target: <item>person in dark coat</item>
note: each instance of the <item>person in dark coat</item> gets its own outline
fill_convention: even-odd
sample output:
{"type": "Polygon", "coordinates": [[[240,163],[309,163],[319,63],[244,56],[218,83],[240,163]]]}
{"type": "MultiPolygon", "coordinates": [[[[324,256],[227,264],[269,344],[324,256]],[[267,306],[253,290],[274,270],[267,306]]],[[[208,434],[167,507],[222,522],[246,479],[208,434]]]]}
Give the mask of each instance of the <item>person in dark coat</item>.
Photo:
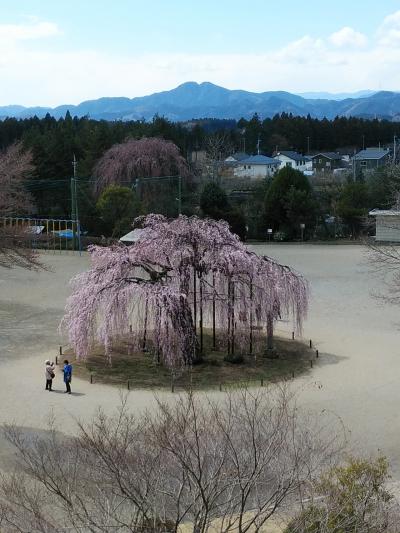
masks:
{"type": "Polygon", "coordinates": [[[66,390],[65,393],[71,394],[71,389],[70,385],[72,378],[72,366],[73,365],[69,364],[68,360],[64,360],[64,366],[63,370],[64,376],[64,382],[66,386],[66,390]]]}

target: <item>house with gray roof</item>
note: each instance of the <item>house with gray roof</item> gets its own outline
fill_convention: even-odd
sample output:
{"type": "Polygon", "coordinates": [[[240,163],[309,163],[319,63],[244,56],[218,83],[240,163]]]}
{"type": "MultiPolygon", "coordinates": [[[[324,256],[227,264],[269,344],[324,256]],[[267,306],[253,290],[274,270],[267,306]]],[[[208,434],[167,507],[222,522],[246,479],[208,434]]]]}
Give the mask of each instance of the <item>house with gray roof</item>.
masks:
{"type": "Polygon", "coordinates": [[[291,167],[302,172],[312,170],[312,164],[311,160],[307,157],[295,151],[278,151],[274,157],[280,161],[280,169],[287,167],[291,167]]]}
{"type": "Polygon", "coordinates": [[[375,169],[387,165],[390,161],[391,154],[389,149],[385,149],[381,148],[372,147],[359,151],[354,157],[357,172],[361,170],[362,171],[374,170],[375,169]]]}
{"type": "Polygon", "coordinates": [[[250,155],[244,152],[236,152],[226,158],[225,161],[226,162],[238,162],[248,158],[249,156],[250,155]]]}
{"type": "Polygon", "coordinates": [[[262,155],[254,155],[240,161],[234,169],[234,176],[239,178],[260,179],[273,176],[280,166],[280,160],[262,155]]]}
{"type": "Polygon", "coordinates": [[[342,158],[341,154],[334,152],[321,152],[316,154],[311,157],[312,161],[312,167],[314,171],[321,172],[332,172],[336,169],[341,168],[345,168],[345,164],[342,158]]]}

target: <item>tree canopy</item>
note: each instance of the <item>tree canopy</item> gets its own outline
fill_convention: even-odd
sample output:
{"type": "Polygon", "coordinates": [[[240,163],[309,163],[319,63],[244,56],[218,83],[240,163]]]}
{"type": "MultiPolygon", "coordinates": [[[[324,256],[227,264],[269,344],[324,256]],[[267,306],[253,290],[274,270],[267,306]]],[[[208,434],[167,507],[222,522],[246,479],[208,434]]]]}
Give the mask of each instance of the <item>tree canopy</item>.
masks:
{"type": "Polygon", "coordinates": [[[158,138],[144,138],[139,140],[131,139],[113,146],[103,154],[95,166],[93,173],[95,180],[94,188],[97,195],[106,187],[113,184],[131,184],[135,178],[142,178],[172,176],[187,176],[189,172],[187,162],[180,153],[179,149],[173,142],[158,138]]]}
{"type": "Polygon", "coordinates": [[[275,230],[279,229],[284,230],[293,235],[299,232],[299,224],[302,223],[306,224],[314,222],[316,211],[316,203],[312,189],[307,177],[301,172],[286,166],[278,172],[273,178],[267,191],[265,198],[265,213],[267,224],[275,230]]]}
{"type": "Polygon", "coordinates": [[[116,236],[119,237],[121,232],[128,231],[132,223],[132,220],[140,215],[140,203],[135,193],[131,188],[114,185],[109,185],[101,194],[96,205],[100,218],[104,224],[103,228],[106,235],[116,236]]]}
{"type": "Polygon", "coordinates": [[[200,207],[203,215],[218,220],[225,220],[229,224],[231,231],[239,236],[243,240],[245,240],[247,232],[245,217],[239,208],[232,206],[228,199],[226,192],[215,182],[208,182],[204,187],[200,197],[200,207]]]}
{"type": "Polygon", "coordinates": [[[255,325],[260,331],[265,324],[272,335],[273,321],[283,316],[291,316],[299,329],[307,311],[308,287],[303,278],[267,257],[260,257],[246,248],[230,231],[226,222],[182,216],[169,220],[159,215],[148,215],[134,221],[141,229],[139,240],[132,246],[93,247],[89,248],[92,264],[90,270],[78,275],[72,282],[73,292],[68,300],[63,325],[78,356],[85,357],[96,342],[103,344],[110,359],[113,339],[129,334],[130,344],[137,350],[149,347],[154,357],[170,368],[177,368],[188,365],[202,355],[204,328],[213,329],[214,344],[217,340],[231,358],[238,352],[252,353],[256,348],[255,325]]]}

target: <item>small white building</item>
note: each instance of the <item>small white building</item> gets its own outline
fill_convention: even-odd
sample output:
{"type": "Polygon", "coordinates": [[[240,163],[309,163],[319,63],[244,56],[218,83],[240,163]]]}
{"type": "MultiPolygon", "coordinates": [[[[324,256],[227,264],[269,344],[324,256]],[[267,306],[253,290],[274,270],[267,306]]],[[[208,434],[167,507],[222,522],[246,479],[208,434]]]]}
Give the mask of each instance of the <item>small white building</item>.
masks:
{"type": "Polygon", "coordinates": [[[136,228],[135,229],[131,231],[125,235],[120,238],[119,241],[124,243],[127,244],[133,244],[137,242],[140,238],[141,235],[144,229],[136,228]]]}
{"type": "Polygon", "coordinates": [[[234,169],[234,176],[239,178],[260,179],[273,176],[280,166],[280,162],[276,159],[261,155],[255,155],[242,160],[238,162],[234,169]]]}
{"type": "Polygon", "coordinates": [[[312,162],[311,158],[309,158],[297,152],[293,151],[278,151],[274,158],[280,161],[280,169],[288,166],[292,168],[303,172],[312,170],[312,162]]]}
{"type": "Polygon", "coordinates": [[[375,209],[369,212],[369,216],[374,216],[376,220],[376,233],[375,237],[376,241],[387,242],[400,242],[400,210],[383,210],[375,209]]]}

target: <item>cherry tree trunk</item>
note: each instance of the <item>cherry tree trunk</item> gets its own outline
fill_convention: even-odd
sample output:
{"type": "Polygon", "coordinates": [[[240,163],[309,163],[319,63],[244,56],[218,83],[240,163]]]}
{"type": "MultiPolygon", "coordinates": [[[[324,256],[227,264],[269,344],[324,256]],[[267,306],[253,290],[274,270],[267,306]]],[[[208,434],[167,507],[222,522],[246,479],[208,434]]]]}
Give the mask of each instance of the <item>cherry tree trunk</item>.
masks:
{"type": "Polygon", "coordinates": [[[213,338],[213,350],[216,350],[216,312],[215,291],[215,275],[213,272],[213,290],[212,311],[212,318],[213,338]]]}
{"type": "Polygon", "coordinates": [[[200,276],[199,289],[199,312],[200,316],[199,318],[200,340],[200,354],[203,355],[204,342],[203,333],[203,278],[201,274],[200,276]]]}
{"type": "Polygon", "coordinates": [[[267,318],[267,350],[273,350],[274,347],[273,342],[273,315],[269,314],[267,318]]]}
{"type": "Polygon", "coordinates": [[[144,329],[142,345],[142,351],[145,352],[146,350],[147,337],[147,333],[148,313],[148,300],[146,300],[145,306],[145,310],[144,329]]]}
{"type": "Polygon", "coordinates": [[[253,351],[253,284],[251,281],[250,286],[250,316],[249,325],[250,329],[249,334],[249,354],[252,355],[253,351]]]}

